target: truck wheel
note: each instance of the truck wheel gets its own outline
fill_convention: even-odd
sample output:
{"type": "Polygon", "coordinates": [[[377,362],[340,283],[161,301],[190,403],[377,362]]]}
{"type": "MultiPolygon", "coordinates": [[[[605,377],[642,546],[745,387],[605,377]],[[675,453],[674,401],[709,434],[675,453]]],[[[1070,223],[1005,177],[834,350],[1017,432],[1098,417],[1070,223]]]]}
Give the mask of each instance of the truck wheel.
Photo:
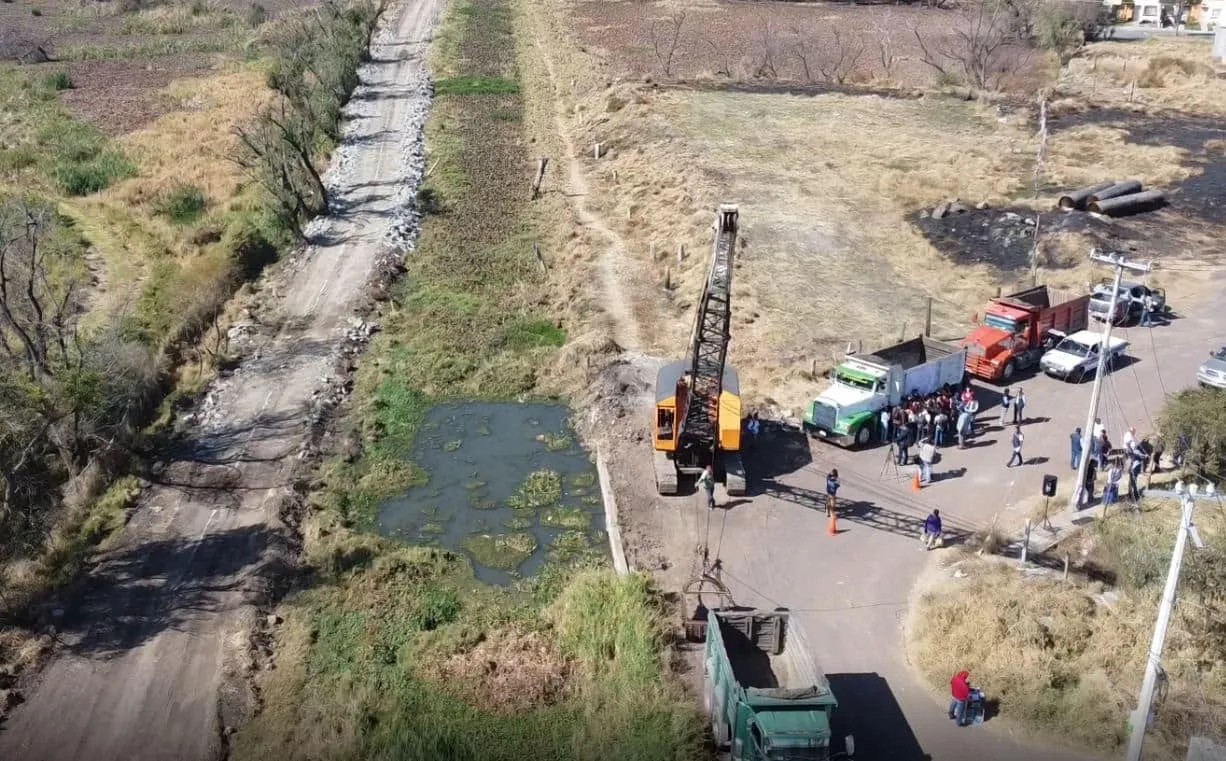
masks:
{"type": "Polygon", "coordinates": [[[1010,359],[1003,368],[1002,377],[1005,381],[1012,379],[1016,372],[1016,362],[1012,359],[1010,359]]]}
{"type": "Polygon", "coordinates": [[[861,447],[867,445],[871,436],[871,431],[869,425],[864,425],[857,429],[854,435],[854,438],[856,446],[861,447]]]}

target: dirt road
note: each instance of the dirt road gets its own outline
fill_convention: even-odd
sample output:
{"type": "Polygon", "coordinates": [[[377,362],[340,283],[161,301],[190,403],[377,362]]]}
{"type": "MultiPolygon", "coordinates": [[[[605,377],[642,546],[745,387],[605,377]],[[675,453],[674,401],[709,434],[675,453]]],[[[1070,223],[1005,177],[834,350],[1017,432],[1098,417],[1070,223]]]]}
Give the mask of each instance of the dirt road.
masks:
{"type": "Polygon", "coordinates": [[[279,326],[253,339],[247,361],[213,388],[189,436],[157,473],[117,546],[100,560],[85,598],[65,604],[56,620],[64,651],[45,670],[26,704],[18,708],[0,732],[0,758],[27,761],[133,761],[213,759],[224,751],[224,727],[240,720],[253,703],[241,669],[247,634],[269,574],[291,557],[291,536],[278,515],[289,497],[298,455],[307,440],[321,380],[332,373],[355,307],[360,305],[389,233],[413,224],[404,207],[421,172],[421,133],[430,96],[423,57],[442,0],[407,0],[393,8],[351,108],[351,120],[328,177],[336,192],[336,214],[312,226],[314,245],[275,275],[266,291],[282,294],[263,303],[263,325],[279,326]]]}

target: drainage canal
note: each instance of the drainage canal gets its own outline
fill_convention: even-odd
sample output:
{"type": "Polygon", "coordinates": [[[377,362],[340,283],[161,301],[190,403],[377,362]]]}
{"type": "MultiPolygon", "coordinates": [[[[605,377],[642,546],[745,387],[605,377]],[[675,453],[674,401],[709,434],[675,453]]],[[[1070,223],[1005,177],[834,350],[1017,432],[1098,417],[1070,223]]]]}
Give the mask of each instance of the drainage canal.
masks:
{"type": "Polygon", "coordinates": [[[428,482],[380,505],[377,520],[380,533],[409,543],[435,545],[464,552],[471,559],[477,578],[488,583],[502,584],[536,573],[547,560],[565,562],[590,553],[608,556],[603,511],[596,469],[587,452],[580,446],[568,421],[568,408],[558,404],[464,403],[438,405],[430,410],[417,435],[410,459],[427,473],[428,482]]]}

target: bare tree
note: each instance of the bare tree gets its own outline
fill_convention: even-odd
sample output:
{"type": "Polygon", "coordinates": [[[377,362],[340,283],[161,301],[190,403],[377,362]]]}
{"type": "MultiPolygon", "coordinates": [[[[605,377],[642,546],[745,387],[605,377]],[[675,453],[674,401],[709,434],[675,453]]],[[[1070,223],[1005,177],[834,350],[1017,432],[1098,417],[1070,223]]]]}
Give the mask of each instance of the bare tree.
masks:
{"type": "Polygon", "coordinates": [[[3,483],[3,514],[10,514],[15,504],[44,498],[52,470],[74,476],[93,451],[130,433],[136,410],[143,409],[155,384],[158,370],[151,347],[126,338],[118,323],[86,335],[78,323],[85,306],[79,283],[83,253],[80,242],[65,233],[65,226],[51,205],[24,199],[0,200],[0,473],[3,483]]]}
{"type": "Polygon", "coordinates": [[[845,83],[854,72],[865,52],[865,45],[859,35],[853,32],[841,32],[837,25],[831,25],[831,38],[818,61],[818,68],[825,81],[841,85],[845,83]]]}
{"type": "Polygon", "coordinates": [[[775,79],[779,76],[776,66],[779,54],[778,30],[771,13],[767,12],[761,15],[757,39],[758,47],[756,54],[751,60],[752,66],[752,77],[758,79],[775,79]]]}
{"type": "Polygon", "coordinates": [[[704,44],[710,48],[712,54],[719,62],[719,66],[715,72],[716,75],[731,77],[732,73],[731,59],[728,51],[728,47],[706,36],[702,36],[701,39],[704,44]]]}
{"type": "Polygon", "coordinates": [[[813,69],[819,52],[815,43],[808,30],[803,30],[799,27],[794,25],[789,30],[791,37],[789,48],[800,63],[805,83],[810,83],[814,82],[813,69]]]}
{"type": "Polygon", "coordinates": [[[239,140],[238,150],[231,157],[251,178],[261,183],[278,204],[283,219],[300,236],[303,221],[329,210],[329,194],[313,161],[315,146],[314,134],[308,121],[284,99],[277,104],[266,108],[250,125],[235,127],[235,134],[239,140]]]}
{"type": "Polygon", "coordinates": [[[1016,18],[1013,11],[992,0],[978,0],[960,10],[958,21],[947,38],[926,41],[916,28],[912,30],[921,51],[921,61],[942,76],[961,79],[971,86],[980,89],[998,89],[1005,76],[1028,57],[1030,50],[1028,43],[1020,41],[1016,33],[1016,18]]]}
{"type": "Polygon", "coordinates": [[[884,78],[888,80],[893,80],[897,65],[899,61],[899,56],[892,35],[892,14],[887,10],[883,14],[880,20],[875,21],[873,26],[874,34],[878,42],[877,53],[878,62],[881,66],[884,78]]]}
{"type": "Polygon", "coordinates": [[[673,13],[667,20],[653,22],[650,28],[651,39],[654,53],[663,75],[671,78],[674,57],[682,35],[686,19],[686,12],[684,9],[673,13]]]}

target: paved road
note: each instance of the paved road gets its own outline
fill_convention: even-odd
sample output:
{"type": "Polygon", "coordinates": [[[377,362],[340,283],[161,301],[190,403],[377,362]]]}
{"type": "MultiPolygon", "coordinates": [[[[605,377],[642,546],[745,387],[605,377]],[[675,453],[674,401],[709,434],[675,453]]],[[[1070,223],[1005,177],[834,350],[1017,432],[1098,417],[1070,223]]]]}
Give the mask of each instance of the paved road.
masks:
{"type": "Polygon", "coordinates": [[[335,200],[341,211],[318,226],[318,245],[304,253],[285,275],[284,298],[269,307],[266,324],[283,326],[258,341],[256,356],[213,390],[211,410],[142,501],[119,544],[91,574],[93,593],[68,607],[60,623],[67,650],[48,666],[28,702],[14,712],[0,733],[0,759],[16,761],[202,761],[222,755],[221,727],[242,717],[242,677],[227,679],[227,664],[245,645],[244,623],[252,616],[251,597],[271,564],[291,554],[278,527],[278,504],[287,493],[296,453],[305,440],[314,392],[334,365],[333,351],[342,344],[348,319],[362,299],[384,238],[405,200],[400,195],[412,147],[419,144],[429,92],[422,57],[442,0],[407,0],[392,9],[393,39],[380,47],[354,100],[356,117],[351,119],[336,162],[342,187],[335,200]]]}
{"type": "MultiPolygon", "coordinates": [[[[945,451],[935,475],[952,474],[915,493],[906,474],[897,477],[879,449],[851,453],[817,441],[809,448],[814,461],[797,470],[783,463],[783,473],[750,490],[756,494],[713,520],[709,543],[722,562],[725,577],[738,604],[794,609],[824,670],[831,675],[857,735],[857,754],[868,759],[961,761],[970,759],[1071,761],[1077,754],[1020,744],[991,726],[960,730],[944,719],[944,708],[912,674],[903,660],[901,629],[910,588],[927,558],[917,544],[922,519],[933,506],[940,507],[947,527],[969,531],[989,524],[997,512],[1009,516],[1011,507],[1027,496],[1039,495],[1043,473],[1051,472],[1069,480],[1068,434],[1084,422],[1092,384],[1070,385],[1041,376],[1020,381],[1028,396],[1025,457],[1047,461],[1007,470],[1007,432],[993,425],[973,449],[945,451]],[[844,484],[839,495],[852,503],[836,537],[825,535],[824,474],[837,466],[844,484]]],[[[1164,327],[1125,330],[1136,363],[1118,370],[1106,381],[1102,417],[1116,443],[1130,423],[1145,432],[1162,404],[1164,393],[1190,384],[1209,347],[1226,343],[1226,326],[1212,316],[1211,303],[1205,303],[1164,327]]],[[[675,531],[693,531],[690,505],[667,520],[675,531]]],[[[984,386],[981,394],[995,401],[997,389],[984,386]]]]}

